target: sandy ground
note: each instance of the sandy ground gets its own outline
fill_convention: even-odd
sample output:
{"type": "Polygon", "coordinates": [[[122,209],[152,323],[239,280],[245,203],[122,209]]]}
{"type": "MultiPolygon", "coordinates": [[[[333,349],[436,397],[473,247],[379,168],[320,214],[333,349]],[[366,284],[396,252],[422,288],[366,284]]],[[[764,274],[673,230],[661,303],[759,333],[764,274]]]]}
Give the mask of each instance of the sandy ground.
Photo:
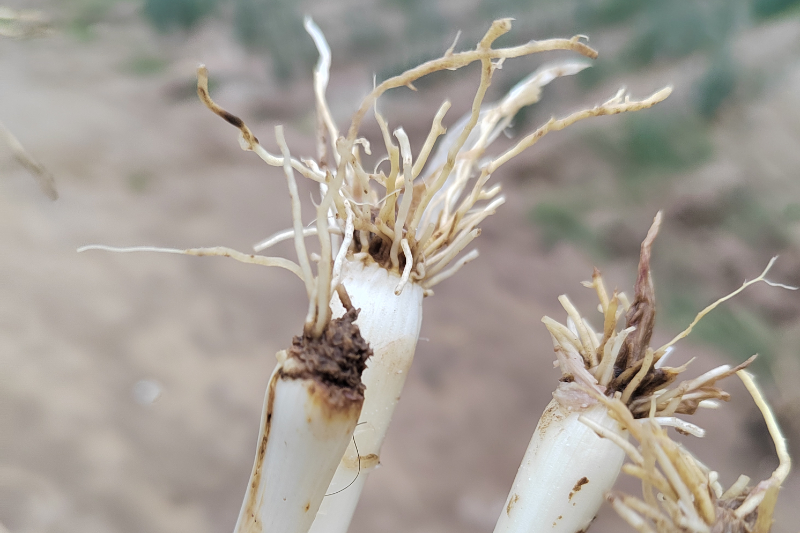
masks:
{"type": "MultiPolygon", "coordinates": [[[[4,150],[0,156],[0,521],[12,532],[225,532],[234,524],[252,461],[264,388],[277,352],[299,331],[306,305],[301,285],[288,273],[223,260],[148,254],[75,253],[84,244],[188,246],[225,245],[242,250],[290,223],[283,175],[237,148],[235,132],[190,96],[194,64],[202,59],[220,81],[214,97],[244,114],[258,107],[291,116],[286,134],[296,154],[312,154],[310,85],[305,80],[279,91],[260,65],[212,28],[182,42],[161,41],[133,17],[99,28],[95,39],[86,43],[61,33],[41,40],[0,42],[0,117],[57,176],[61,199],[51,204],[4,150]],[[171,67],[156,77],[135,76],[124,69],[132,55],[167,46],[171,67]],[[161,391],[154,404],[140,401],[151,386],[161,391]]],[[[482,256],[426,299],[421,342],[377,470],[371,477],[352,526],[352,532],[416,533],[483,532],[491,530],[536,422],[557,381],[550,341],[539,319],[546,314],[562,319],[556,296],[567,291],[584,311],[595,306],[592,293],[578,284],[592,273],[588,256],[565,244],[545,253],[537,231],[524,219],[538,189],[534,182],[504,181],[510,202],[486,223],[478,244],[482,256]]],[[[690,446],[730,484],[742,471],[760,480],[776,465],[765,432],[750,427],[758,415],[740,384],[730,382],[734,400],[722,410],[696,417],[711,435],[690,446]]],[[[335,72],[330,91],[335,113],[342,124],[370,79],[368,70],[347,66],[335,72]]],[[[793,476],[779,500],[775,533],[797,531],[800,478],[793,476]]],[[[693,374],[724,362],[722,354],[686,343],[679,349],[680,360],[696,357],[693,374]]],[[[608,284],[630,290],[635,264],[628,258],[607,262],[608,284]]],[[[439,94],[408,116],[410,134],[424,131],[439,94]]],[[[538,156],[555,165],[560,150],[574,146],[566,136],[543,144],[538,156]]],[[[603,509],[592,531],[628,531],[609,509],[603,509]]],[[[275,121],[252,119],[252,128],[269,145],[275,121]]],[[[667,340],[675,331],[661,328],[656,340],[667,340]]],[[[388,105],[397,110],[412,100],[404,97],[388,105]]]]}

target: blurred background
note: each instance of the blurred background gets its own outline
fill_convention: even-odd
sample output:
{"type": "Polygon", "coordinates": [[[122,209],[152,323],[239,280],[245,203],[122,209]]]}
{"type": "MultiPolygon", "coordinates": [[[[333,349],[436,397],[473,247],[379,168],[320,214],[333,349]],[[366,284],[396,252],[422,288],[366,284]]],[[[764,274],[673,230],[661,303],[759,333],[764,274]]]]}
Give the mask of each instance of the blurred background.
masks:
{"type": "MultiPolygon", "coordinates": [[[[334,51],[328,99],[341,129],[373,83],[445,52],[461,29],[457,49],[472,48],[495,17],[515,17],[514,28],[496,46],[584,33],[601,53],[592,68],[546,86],[541,103],[524,110],[491,151],[496,153],[550,118],[604,101],[623,86],[641,98],[670,83],[676,90],[666,103],[636,114],[588,120],[548,137],[492,177],[504,187],[509,202],[487,221],[477,244],[482,256],[426,298],[422,339],[377,470],[371,477],[352,526],[352,533],[491,532],[532,431],[559,378],[542,315],[565,319],[556,297],[565,292],[589,316],[597,304],[593,292],[579,285],[599,266],[609,286],[632,292],[639,246],[657,209],[666,213],[652,260],[659,311],[654,344],[665,342],[686,326],[700,309],[759,274],[772,255],[780,255],[770,279],[800,286],[800,3],[796,0],[469,0],[342,0],[326,2],[270,0],[4,0],[0,29],[0,120],[54,176],[61,198],[51,203],[5,143],[0,150],[0,521],[10,532],[226,532],[233,528],[253,459],[263,394],[275,356],[299,331],[307,307],[303,288],[289,273],[222,260],[147,254],[74,253],[81,244],[192,246],[226,245],[241,250],[291,223],[283,174],[238,148],[236,131],[205,109],[195,96],[195,67],[208,64],[213,98],[246,121],[267,148],[275,151],[273,127],[284,123],[294,155],[315,154],[311,73],[317,54],[302,27],[302,15],[313,15],[334,51]]],[[[689,375],[760,353],[753,369],[779,416],[797,458],[800,446],[800,295],[761,284],[715,310],[677,347],[675,365],[695,357],[689,375]]],[[[734,399],[717,412],[701,412],[694,420],[710,432],[704,439],[682,439],[728,486],[742,473],[762,480],[777,466],[773,446],[753,402],[735,378],[726,384],[734,399]]],[[[380,105],[392,128],[403,125],[415,147],[421,146],[436,108],[447,97],[454,102],[445,122],[450,125],[469,109],[478,81],[476,65],[457,72],[439,73],[383,97],[380,105]]],[[[508,61],[496,75],[486,100],[494,101],[543,62],[569,57],[563,51],[508,61]]],[[[793,475],[780,495],[773,532],[797,531],[800,476],[793,475]]],[[[632,531],[608,509],[603,509],[591,531],[632,531]]],[[[361,131],[373,141],[380,137],[373,119],[361,131]]],[[[621,478],[620,487],[638,494],[637,483],[621,478]]],[[[313,188],[302,183],[308,209],[313,188]]],[[[289,245],[275,253],[294,255],[289,245]]]]}

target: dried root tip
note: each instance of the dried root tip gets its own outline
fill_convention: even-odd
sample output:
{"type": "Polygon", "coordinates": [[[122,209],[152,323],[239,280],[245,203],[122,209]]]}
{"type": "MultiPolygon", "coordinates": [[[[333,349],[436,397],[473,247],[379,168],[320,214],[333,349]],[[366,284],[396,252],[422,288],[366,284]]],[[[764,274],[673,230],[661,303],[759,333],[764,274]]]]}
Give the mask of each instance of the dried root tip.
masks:
{"type": "Polygon", "coordinates": [[[208,84],[208,71],[204,64],[197,67],[197,92],[200,99],[206,106],[206,107],[232,125],[240,130],[243,139],[247,146],[247,149],[252,150],[258,144],[258,140],[252,133],[241,118],[227,111],[212,100],[209,93],[208,84]]]}
{"type": "Polygon", "coordinates": [[[616,361],[616,366],[618,374],[640,361],[644,356],[650,342],[655,324],[655,295],[650,264],[652,246],[660,228],[663,213],[659,210],[645,239],[642,243],[638,271],[638,276],[635,286],[634,299],[627,313],[626,320],[626,328],[636,327],[636,331],[628,336],[616,361]]]}
{"type": "Polygon", "coordinates": [[[362,373],[366,367],[366,361],[372,354],[372,350],[367,342],[361,335],[359,328],[354,323],[358,316],[358,311],[351,306],[343,317],[330,321],[320,338],[314,338],[310,335],[295,336],[289,349],[282,373],[284,377],[300,379],[315,379],[339,392],[340,401],[363,401],[364,386],[361,380],[362,373]]]}
{"type": "MultiPolygon", "coordinates": [[[[205,65],[200,65],[197,70],[197,92],[200,99],[207,108],[235,127],[240,130],[240,145],[242,149],[252,151],[268,164],[272,166],[283,166],[284,162],[283,158],[270,153],[260,145],[259,141],[247,126],[242,119],[219,106],[210,96],[208,85],[208,72],[205,65]]],[[[323,184],[326,180],[326,174],[314,163],[303,164],[296,160],[290,159],[291,166],[305,177],[323,184]]]]}

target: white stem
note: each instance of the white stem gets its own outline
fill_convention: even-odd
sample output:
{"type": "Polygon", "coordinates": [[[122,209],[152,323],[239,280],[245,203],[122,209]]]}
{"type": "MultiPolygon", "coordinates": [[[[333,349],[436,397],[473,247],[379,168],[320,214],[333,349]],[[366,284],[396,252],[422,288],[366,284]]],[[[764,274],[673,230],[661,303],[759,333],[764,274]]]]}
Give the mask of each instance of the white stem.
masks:
{"type": "MultiPolygon", "coordinates": [[[[379,462],[380,450],[412,361],[421,326],[423,289],[417,283],[409,282],[399,296],[394,293],[401,276],[373,262],[366,264],[360,261],[346,260],[343,265],[341,282],[345,287],[355,308],[360,310],[357,321],[361,334],[374,350],[361,377],[366,388],[365,398],[354,439],[358,450],[351,443],[343,457],[315,520],[309,533],[346,533],[368,474],[379,462]]],[[[330,305],[334,316],[339,316],[345,311],[336,296],[330,305]]]]}
{"type": "Polygon", "coordinates": [[[339,462],[353,434],[362,402],[356,401],[338,405],[329,401],[331,388],[314,379],[294,379],[283,376],[279,365],[273,375],[266,393],[258,441],[256,458],[234,533],[307,533],[339,462]]]}
{"type": "Polygon", "coordinates": [[[613,485],[620,471],[625,455],[621,448],[609,439],[600,438],[595,432],[578,419],[582,416],[626,440],[628,434],[609,414],[605,405],[594,404],[586,408],[580,406],[566,407],[554,399],[550,403],[538,423],[514,481],[505,506],[495,526],[494,533],[573,533],[585,530],[594,518],[604,500],[604,495],[613,485]]]}

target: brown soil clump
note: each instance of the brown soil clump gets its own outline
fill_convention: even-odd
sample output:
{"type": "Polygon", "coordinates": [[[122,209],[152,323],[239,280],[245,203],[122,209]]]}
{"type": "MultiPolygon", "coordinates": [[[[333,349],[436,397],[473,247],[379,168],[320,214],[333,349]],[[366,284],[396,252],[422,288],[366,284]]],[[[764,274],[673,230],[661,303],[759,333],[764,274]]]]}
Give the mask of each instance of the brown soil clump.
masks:
{"type": "Polygon", "coordinates": [[[294,336],[291,347],[287,350],[288,357],[292,362],[291,367],[284,372],[284,376],[297,379],[315,379],[325,384],[348,390],[347,397],[351,399],[363,398],[364,386],[361,380],[361,375],[366,366],[366,361],[373,353],[367,341],[361,336],[359,328],[354,323],[358,316],[359,310],[351,308],[341,318],[332,320],[321,336],[315,339],[308,335],[294,336]]]}

